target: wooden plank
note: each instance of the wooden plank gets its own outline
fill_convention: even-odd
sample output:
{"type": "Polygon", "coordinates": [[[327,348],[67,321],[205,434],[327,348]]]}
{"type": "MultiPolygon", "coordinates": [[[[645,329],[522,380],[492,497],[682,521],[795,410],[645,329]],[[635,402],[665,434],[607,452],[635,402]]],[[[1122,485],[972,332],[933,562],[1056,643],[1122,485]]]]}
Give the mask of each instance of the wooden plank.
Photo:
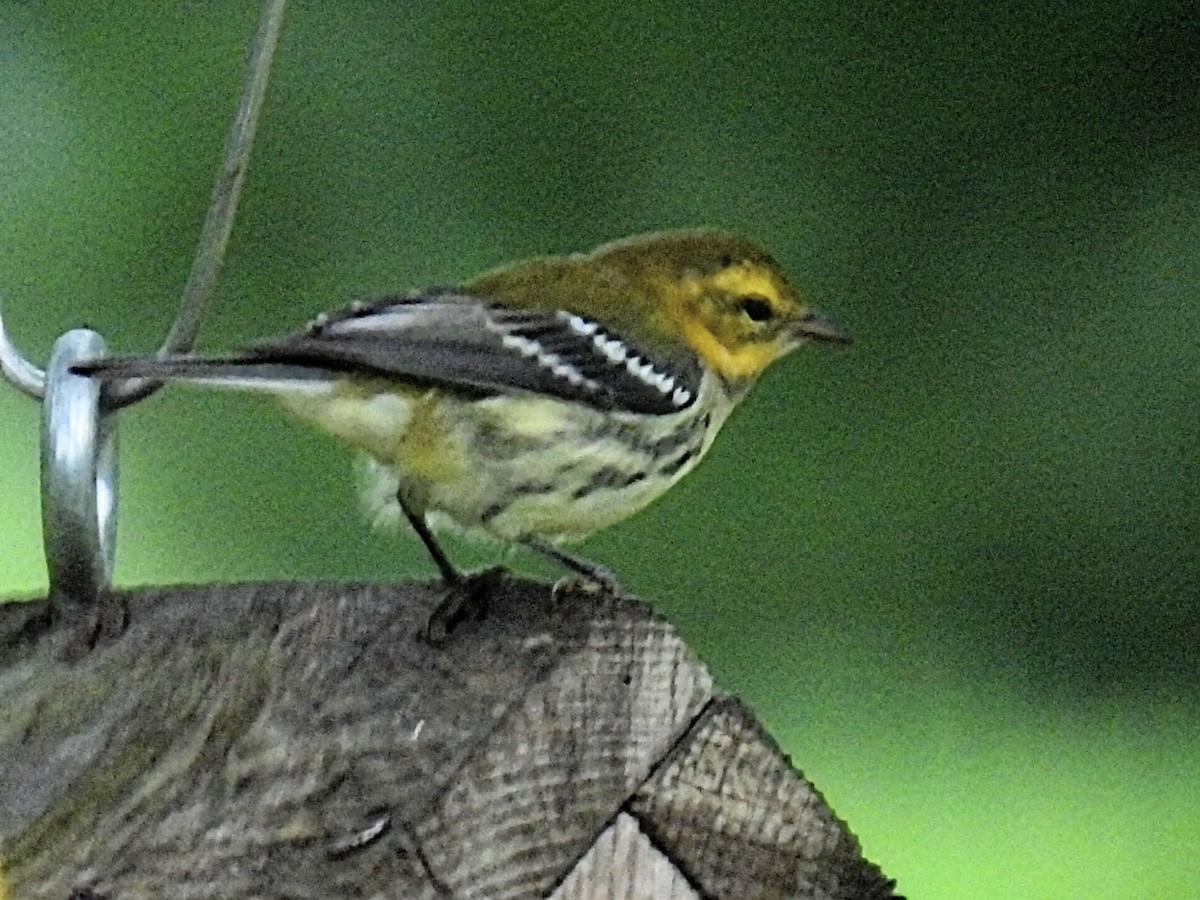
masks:
{"type": "Polygon", "coordinates": [[[702,900],[679,871],[650,841],[630,815],[622,813],[601,835],[567,878],[550,896],[549,900],[702,900]]]}
{"type": "Polygon", "coordinates": [[[711,694],[711,678],[663,620],[615,606],[592,617],[583,646],[563,658],[551,674],[533,687],[491,734],[470,763],[461,770],[438,812],[416,829],[431,871],[456,897],[501,900],[544,896],[689,726],[711,694]]]}
{"type": "Polygon", "coordinates": [[[815,788],[792,768],[790,761],[738,700],[727,696],[713,702],[668,759],[628,805],[646,833],[713,900],[812,898],[847,900],[893,897],[894,883],[884,878],[878,868],[864,859],[857,841],[815,788]]]}

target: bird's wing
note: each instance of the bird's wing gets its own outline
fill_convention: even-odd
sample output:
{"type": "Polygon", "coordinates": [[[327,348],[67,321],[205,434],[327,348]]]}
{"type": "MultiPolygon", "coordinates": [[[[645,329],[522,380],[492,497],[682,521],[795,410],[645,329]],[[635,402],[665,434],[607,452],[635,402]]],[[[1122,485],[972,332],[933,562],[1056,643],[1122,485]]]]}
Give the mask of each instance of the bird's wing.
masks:
{"type": "Polygon", "coordinates": [[[599,322],[562,310],[527,310],[508,307],[489,300],[456,293],[424,293],[355,306],[321,318],[304,331],[252,346],[251,354],[257,361],[317,367],[371,376],[396,377],[482,394],[525,392],[556,397],[602,408],[649,414],[669,414],[690,405],[698,394],[702,372],[698,363],[672,358],[670,364],[613,333],[599,322]]]}
{"type": "Polygon", "coordinates": [[[305,330],[252,345],[245,354],[222,358],[184,356],[155,359],[108,358],[77,365],[74,371],[107,379],[141,377],[153,379],[181,378],[253,389],[287,389],[288,384],[326,380],[333,374],[402,379],[482,396],[523,392],[569,400],[602,409],[659,415],[676,412],[695,402],[703,372],[695,359],[682,354],[668,360],[629,343],[599,322],[566,311],[514,309],[490,300],[449,291],[421,293],[360,304],[320,317],[305,330]]]}

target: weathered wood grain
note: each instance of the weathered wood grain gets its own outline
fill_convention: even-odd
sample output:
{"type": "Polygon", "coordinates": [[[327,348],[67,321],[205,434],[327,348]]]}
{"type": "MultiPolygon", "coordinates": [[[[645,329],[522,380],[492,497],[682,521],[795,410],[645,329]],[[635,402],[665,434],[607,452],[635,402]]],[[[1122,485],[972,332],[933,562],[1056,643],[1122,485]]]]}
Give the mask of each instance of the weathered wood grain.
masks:
{"type": "Polygon", "coordinates": [[[680,871],[644,834],[633,817],[623,812],[598,838],[568,877],[551,896],[549,900],[703,900],[680,871]]]}
{"type": "Polygon", "coordinates": [[[873,872],[840,822],[801,781],[743,711],[715,694],[708,674],[669,626],[634,600],[582,594],[552,603],[547,585],[512,580],[498,590],[484,619],[464,622],[442,646],[417,637],[439,593],[431,586],[259,584],[145,589],[115,596],[125,628],[71,654],[61,651],[74,638],[49,624],[39,603],[0,605],[0,847],[14,900],[65,900],[79,888],[113,900],[229,898],[386,898],[687,897],[775,897],[780,884],[792,885],[795,897],[857,895],[822,892],[858,869],[873,872]],[[705,779],[710,768],[738,790],[715,789],[705,779]]]}

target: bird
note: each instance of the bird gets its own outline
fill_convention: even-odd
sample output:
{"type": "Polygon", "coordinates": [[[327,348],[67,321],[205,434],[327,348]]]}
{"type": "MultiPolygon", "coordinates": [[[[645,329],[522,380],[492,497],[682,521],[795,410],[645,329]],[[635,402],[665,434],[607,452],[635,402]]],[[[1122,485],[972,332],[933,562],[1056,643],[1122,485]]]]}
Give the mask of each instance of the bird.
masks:
{"type": "Polygon", "coordinates": [[[536,257],[497,267],[460,284],[363,301],[320,315],[301,330],[250,344],[242,351],[222,356],[108,357],[76,365],[74,372],[108,381],[131,378],[186,381],[258,392],[366,454],[377,479],[424,544],[446,585],[464,594],[473,581],[452,563],[435,536],[447,524],[533,549],[594,584],[613,587],[613,572],[563,547],[625,519],[653,502],[696,467],[735,408],[767,367],[807,342],[850,344],[848,332],[803,300],[774,258],[759,243],[724,231],[704,228],[663,231],[615,240],[586,252],[536,257]]]}

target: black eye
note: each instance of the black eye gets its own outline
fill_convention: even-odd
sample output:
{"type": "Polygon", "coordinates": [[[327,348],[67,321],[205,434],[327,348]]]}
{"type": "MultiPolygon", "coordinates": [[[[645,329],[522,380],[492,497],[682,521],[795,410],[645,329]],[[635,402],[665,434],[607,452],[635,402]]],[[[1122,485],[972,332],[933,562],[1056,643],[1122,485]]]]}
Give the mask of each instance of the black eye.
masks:
{"type": "Polygon", "coordinates": [[[739,308],[753,321],[760,322],[768,320],[773,317],[774,312],[770,304],[765,298],[753,295],[740,298],[738,302],[739,308]]]}

